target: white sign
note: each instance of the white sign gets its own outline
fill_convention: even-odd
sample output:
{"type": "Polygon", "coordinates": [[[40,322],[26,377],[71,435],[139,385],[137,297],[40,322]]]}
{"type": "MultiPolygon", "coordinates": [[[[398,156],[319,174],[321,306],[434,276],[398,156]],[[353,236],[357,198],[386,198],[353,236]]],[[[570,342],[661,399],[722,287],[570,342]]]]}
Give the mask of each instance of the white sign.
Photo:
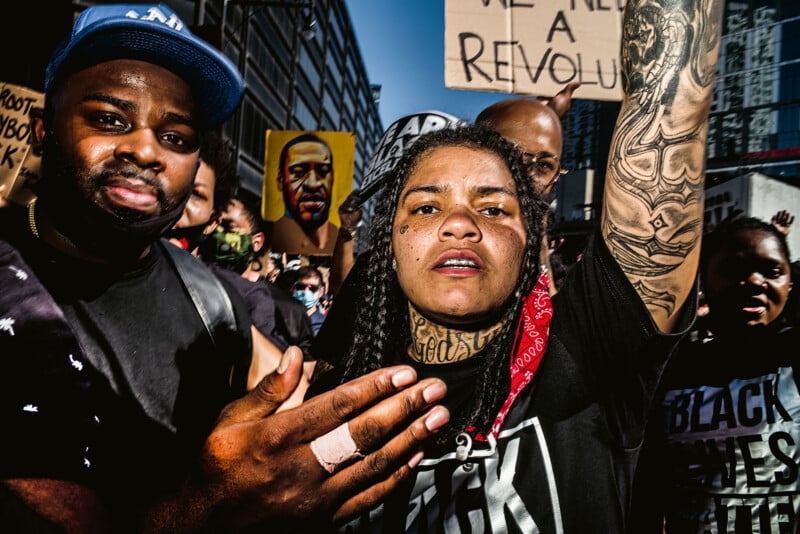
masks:
{"type": "Polygon", "coordinates": [[[581,98],[619,102],[622,96],[620,65],[621,26],[625,0],[446,0],[445,57],[445,84],[447,88],[546,96],[555,94],[571,81],[581,82],[581,98]]]}
{"type": "Polygon", "coordinates": [[[19,204],[24,204],[34,196],[29,186],[39,179],[40,157],[31,152],[30,112],[34,108],[42,108],[44,103],[43,94],[26,87],[0,82],[0,200],[4,197],[19,204]]]}

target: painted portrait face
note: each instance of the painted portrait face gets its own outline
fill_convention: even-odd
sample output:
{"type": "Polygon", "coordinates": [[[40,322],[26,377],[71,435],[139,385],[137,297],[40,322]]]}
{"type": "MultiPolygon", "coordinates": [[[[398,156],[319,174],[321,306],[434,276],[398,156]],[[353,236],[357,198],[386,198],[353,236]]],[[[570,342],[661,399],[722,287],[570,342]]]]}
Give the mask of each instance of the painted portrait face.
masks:
{"type": "Polygon", "coordinates": [[[513,291],[519,276],[526,243],[526,235],[516,188],[508,167],[500,157],[484,149],[455,146],[446,146],[433,149],[421,157],[401,191],[392,231],[392,249],[396,259],[398,281],[412,305],[426,317],[446,325],[470,325],[490,320],[497,314],[513,291]]]}
{"type": "Polygon", "coordinates": [[[302,141],[287,148],[285,160],[281,169],[279,181],[283,192],[284,203],[287,211],[304,229],[313,229],[327,223],[331,203],[334,177],[331,151],[325,143],[313,141],[302,141]]]}

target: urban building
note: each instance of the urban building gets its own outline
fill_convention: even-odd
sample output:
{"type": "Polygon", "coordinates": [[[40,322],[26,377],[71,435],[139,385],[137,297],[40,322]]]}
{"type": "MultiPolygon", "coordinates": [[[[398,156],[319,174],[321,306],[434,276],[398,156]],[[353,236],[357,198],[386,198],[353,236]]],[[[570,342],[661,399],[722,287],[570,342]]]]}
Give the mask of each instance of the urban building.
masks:
{"type": "Polygon", "coordinates": [[[225,132],[236,148],[237,168],[245,190],[260,197],[264,178],[265,134],[266,130],[314,130],[355,132],[356,142],[354,187],[358,187],[372,148],[383,132],[376,99],[380,88],[369,82],[344,0],[289,0],[285,1],[237,0],[198,0],[184,3],[195,10],[190,19],[208,35],[208,30],[217,31],[220,48],[237,64],[245,79],[246,91],[244,99],[237,112],[226,125],[225,132]],[[224,24],[224,32],[218,31],[224,24]]]}
{"type": "MultiPolygon", "coordinates": [[[[246,91],[241,105],[224,126],[224,135],[232,142],[243,192],[261,198],[264,177],[265,135],[267,130],[313,130],[354,132],[356,138],[353,184],[358,187],[372,150],[384,131],[377,108],[381,87],[369,82],[358,44],[344,0],[160,0],[178,13],[194,32],[222,50],[237,64],[245,79],[246,91]]],[[[91,2],[83,0],[30,0],[25,2],[11,2],[12,20],[20,20],[33,27],[44,12],[48,14],[48,27],[52,28],[36,38],[14,43],[8,34],[4,36],[8,58],[0,75],[0,81],[22,85],[38,91],[43,91],[43,75],[50,53],[69,30],[76,14],[89,5],[114,2],[91,2]],[[11,54],[23,44],[25,54],[11,54]]]]}
{"type": "Polygon", "coordinates": [[[709,185],[719,183],[749,172],[757,172],[800,186],[800,38],[800,3],[795,0],[730,0],[726,3],[722,42],[712,109],[709,124],[708,163],[709,185]]]}
{"type": "MultiPolygon", "coordinates": [[[[723,34],[709,123],[706,189],[748,176],[758,181],[763,176],[800,188],[800,38],[800,3],[795,0],[727,0],[723,19],[723,34]]],[[[561,179],[556,206],[555,224],[571,246],[566,254],[579,250],[586,235],[599,219],[610,140],[620,103],[591,101],[576,99],[563,121],[565,138],[562,164],[571,171],[561,179]]],[[[738,210],[767,219],[772,215],[753,210],[752,206],[772,206],[777,204],[731,193],[734,189],[728,186],[726,195],[713,194],[713,202],[706,202],[706,222],[713,223],[719,213],[731,213],[738,210]]],[[[800,205],[785,205],[781,207],[800,216],[800,205]]],[[[763,196],[777,190],[775,186],[760,189],[763,196]]],[[[752,191],[749,186],[744,185],[742,191],[752,191]]]]}

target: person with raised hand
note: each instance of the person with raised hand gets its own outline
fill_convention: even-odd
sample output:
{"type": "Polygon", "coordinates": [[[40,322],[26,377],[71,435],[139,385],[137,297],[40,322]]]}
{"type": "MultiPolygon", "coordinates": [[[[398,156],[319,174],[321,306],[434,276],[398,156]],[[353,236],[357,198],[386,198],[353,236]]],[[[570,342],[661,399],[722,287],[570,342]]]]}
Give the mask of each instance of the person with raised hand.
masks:
{"type": "Polygon", "coordinates": [[[498,132],[477,125],[421,135],[395,166],[376,205],[365,266],[356,275],[353,331],[332,369],[311,383],[310,396],[380,368],[398,364],[412,365],[420,376],[442,378],[449,388],[444,403],[452,417],[425,449],[426,455],[409,481],[359,517],[326,525],[342,532],[626,532],[634,474],[659,378],[677,341],[689,330],[696,316],[696,277],[702,232],[705,151],[708,117],[720,39],[722,1],[680,2],[666,1],[627,2],[623,19],[622,57],[624,98],[612,139],[601,220],[582,257],[553,298],[539,272],[543,221],[547,206],[530,176],[531,159],[498,132]]]}

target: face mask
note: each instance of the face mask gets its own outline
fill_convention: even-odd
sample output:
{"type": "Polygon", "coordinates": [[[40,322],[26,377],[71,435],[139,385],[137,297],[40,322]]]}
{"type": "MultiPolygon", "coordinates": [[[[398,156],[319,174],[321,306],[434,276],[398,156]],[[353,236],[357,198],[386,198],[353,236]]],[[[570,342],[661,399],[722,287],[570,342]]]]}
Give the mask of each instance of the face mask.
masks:
{"type": "Polygon", "coordinates": [[[87,198],[76,183],[77,171],[69,166],[63,155],[64,149],[51,134],[45,136],[46,147],[42,162],[43,171],[48,171],[36,186],[40,200],[48,205],[48,212],[61,232],[78,246],[92,253],[98,251],[105,255],[123,257],[132,255],[137,258],[142,249],[155,241],[173,226],[180,218],[191,194],[191,189],[171,209],[167,209],[159,216],[138,220],[126,219],[103,210],[87,198]]]}
{"type": "Polygon", "coordinates": [[[246,269],[253,257],[251,235],[225,231],[221,228],[217,228],[214,232],[202,241],[200,245],[200,255],[205,261],[215,263],[225,268],[241,273],[246,269]]]}
{"type": "Polygon", "coordinates": [[[319,298],[316,292],[313,292],[309,289],[302,290],[295,290],[293,293],[294,298],[300,301],[304,305],[307,310],[317,305],[319,301],[319,298]]]}
{"type": "Polygon", "coordinates": [[[202,224],[193,226],[180,228],[172,228],[166,232],[165,237],[169,239],[175,239],[181,242],[181,244],[185,250],[191,251],[199,246],[204,237],[203,231],[205,230],[207,224],[202,224]]]}

